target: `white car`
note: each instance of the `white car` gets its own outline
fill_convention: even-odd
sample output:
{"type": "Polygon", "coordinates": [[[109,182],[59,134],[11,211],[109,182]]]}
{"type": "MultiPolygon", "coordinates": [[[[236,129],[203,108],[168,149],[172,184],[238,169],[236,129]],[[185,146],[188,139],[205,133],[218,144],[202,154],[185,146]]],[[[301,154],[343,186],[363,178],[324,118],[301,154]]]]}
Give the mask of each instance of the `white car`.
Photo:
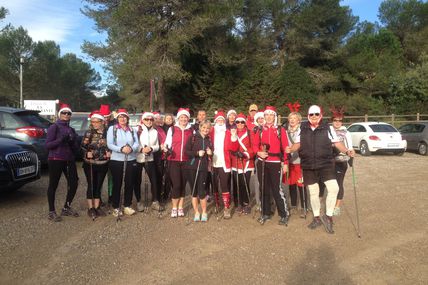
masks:
{"type": "Polygon", "coordinates": [[[407,146],[406,140],[403,140],[401,135],[396,128],[389,124],[381,122],[363,122],[359,123],[354,123],[347,128],[351,135],[352,139],[353,148],[359,151],[363,156],[367,156],[374,152],[391,152],[398,155],[402,155],[405,151],[407,146]]]}

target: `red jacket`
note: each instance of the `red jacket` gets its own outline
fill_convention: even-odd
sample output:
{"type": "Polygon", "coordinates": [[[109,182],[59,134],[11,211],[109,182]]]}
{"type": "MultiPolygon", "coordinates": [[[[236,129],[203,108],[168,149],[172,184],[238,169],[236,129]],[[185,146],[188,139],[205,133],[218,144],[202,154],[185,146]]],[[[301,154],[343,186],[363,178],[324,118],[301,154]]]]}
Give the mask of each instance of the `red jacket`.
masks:
{"type": "Polygon", "coordinates": [[[254,168],[254,151],[252,147],[251,138],[251,132],[245,128],[242,130],[237,132],[238,139],[234,143],[232,137],[232,148],[233,152],[241,151],[245,156],[242,160],[242,164],[240,159],[235,155],[232,155],[232,169],[236,172],[238,166],[238,173],[243,173],[243,167],[245,172],[252,171],[254,168]]]}
{"type": "Polygon", "coordinates": [[[188,139],[194,134],[189,123],[183,131],[178,125],[172,126],[168,131],[166,139],[165,144],[168,148],[172,150],[171,154],[168,156],[168,160],[173,161],[187,161],[188,157],[185,151],[185,146],[188,139]]]}
{"type": "MultiPolygon", "coordinates": [[[[264,125],[260,135],[260,130],[253,136],[253,150],[257,155],[257,152],[263,150],[263,145],[268,145],[268,156],[265,161],[270,162],[280,162],[282,157],[283,164],[288,164],[287,154],[285,153],[285,149],[288,145],[288,140],[287,136],[286,131],[283,127],[274,125],[267,127],[269,126],[264,125]],[[278,136],[278,128],[280,128],[280,139],[278,136]]],[[[258,160],[262,160],[259,156],[258,160]]]]}
{"type": "MultiPolygon", "coordinates": [[[[230,172],[231,170],[231,157],[230,152],[232,148],[231,143],[232,145],[231,139],[231,135],[230,130],[227,129],[225,133],[224,143],[223,146],[223,150],[225,162],[225,166],[223,168],[225,172],[230,172]]],[[[216,146],[215,137],[215,129],[213,126],[210,131],[210,138],[213,146],[213,150],[212,151],[214,152],[216,148],[220,146],[216,146]]]]}

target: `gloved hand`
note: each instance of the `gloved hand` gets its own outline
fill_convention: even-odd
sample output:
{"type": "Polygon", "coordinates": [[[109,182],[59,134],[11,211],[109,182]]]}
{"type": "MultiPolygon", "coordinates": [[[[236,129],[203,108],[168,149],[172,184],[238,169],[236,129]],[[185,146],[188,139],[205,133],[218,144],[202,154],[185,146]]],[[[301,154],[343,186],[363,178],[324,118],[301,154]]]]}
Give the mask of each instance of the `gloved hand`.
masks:
{"type": "Polygon", "coordinates": [[[348,161],[348,165],[351,167],[353,167],[353,162],[354,158],[352,156],[348,161]]]}

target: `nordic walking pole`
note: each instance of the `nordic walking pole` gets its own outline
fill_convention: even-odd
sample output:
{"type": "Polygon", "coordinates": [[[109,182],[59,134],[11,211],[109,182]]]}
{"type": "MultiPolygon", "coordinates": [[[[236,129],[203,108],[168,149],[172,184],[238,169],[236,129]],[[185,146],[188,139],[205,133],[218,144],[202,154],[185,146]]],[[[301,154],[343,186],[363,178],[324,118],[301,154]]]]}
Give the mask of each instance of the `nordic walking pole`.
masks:
{"type": "Polygon", "coordinates": [[[144,209],[143,211],[146,215],[149,211],[148,202],[148,178],[147,169],[144,167],[147,165],[143,165],[144,177],[144,209]]]}
{"type": "Polygon", "coordinates": [[[244,185],[245,187],[248,200],[248,205],[251,205],[250,192],[250,190],[247,183],[245,175],[245,167],[243,162],[243,158],[240,158],[241,163],[242,167],[243,175],[244,185]]]}
{"type": "MultiPolygon", "coordinates": [[[[264,223],[263,217],[264,195],[264,186],[265,168],[265,159],[262,159],[262,168],[261,179],[262,177],[261,186],[261,206],[259,222],[263,225],[264,223]]],[[[266,145],[263,145],[263,151],[266,152],[266,145]]]]}
{"type": "Polygon", "coordinates": [[[302,192],[303,201],[304,213],[304,219],[306,219],[307,215],[307,210],[306,195],[306,188],[304,184],[303,187],[299,188],[301,187],[297,186],[299,190],[300,188],[302,192]]]}
{"type": "MultiPolygon", "coordinates": [[[[122,198],[122,192],[125,192],[123,191],[122,190],[122,186],[119,190],[119,208],[118,215],[116,221],[117,222],[121,221],[121,216],[122,198]]],[[[122,179],[123,189],[125,186],[125,179],[127,163],[128,158],[128,154],[125,154],[125,157],[123,165],[123,170],[122,179]]]]}
{"type": "Polygon", "coordinates": [[[201,157],[199,157],[196,173],[195,179],[194,182],[190,199],[190,203],[189,208],[187,211],[186,216],[186,226],[190,224],[190,219],[189,215],[190,209],[192,205],[192,201],[196,187],[197,180],[198,178],[199,172],[201,161],[201,157]]]}
{"type": "Polygon", "coordinates": [[[356,179],[354,169],[354,163],[353,158],[351,158],[352,160],[351,164],[352,172],[352,177],[354,193],[355,203],[356,212],[357,224],[357,232],[358,238],[361,238],[360,230],[359,215],[358,205],[357,198],[356,183],[356,179]]]}
{"type": "MultiPolygon", "coordinates": [[[[89,160],[90,168],[90,178],[91,184],[90,182],[91,192],[92,208],[95,208],[95,203],[93,187],[94,183],[93,182],[93,167],[91,162],[89,160]]],[[[92,215],[92,220],[95,221],[96,217],[96,215],[92,215]]]]}
{"type": "MultiPolygon", "coordinates": [[[[238,207],[241,206],[240,195],[240,186],[239,179],[238,162],[238,158],[237,156],[236,163],[236,187],[237,185],[236,189],[237,195],[238,207]]],[[[242,213],[242,208],[240,213],[237,214],[241,215],[242,213]]]]}

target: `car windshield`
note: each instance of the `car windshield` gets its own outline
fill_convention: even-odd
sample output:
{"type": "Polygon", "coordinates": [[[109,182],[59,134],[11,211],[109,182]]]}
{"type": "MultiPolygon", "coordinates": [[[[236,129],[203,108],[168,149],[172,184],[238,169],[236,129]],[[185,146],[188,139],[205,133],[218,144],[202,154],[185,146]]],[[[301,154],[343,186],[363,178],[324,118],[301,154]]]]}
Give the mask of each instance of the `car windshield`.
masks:
{"type": "Polygon", "coordinates": [[[31,123],[33,126],[43,128],[47,128],[49,127],[51,123],[46,119],[38,115],[39,114],[24,112],[20,112],[22,113],[16,113],[22,120],[28,123],[31,123]]]}
{"type": "Polygon", "coordinates": [[[377,124],[375,125],[370,125],[370,127],[375,133],[380,132],[398,132],[395,128],[390,125],[382,124],[377,124]]]}

